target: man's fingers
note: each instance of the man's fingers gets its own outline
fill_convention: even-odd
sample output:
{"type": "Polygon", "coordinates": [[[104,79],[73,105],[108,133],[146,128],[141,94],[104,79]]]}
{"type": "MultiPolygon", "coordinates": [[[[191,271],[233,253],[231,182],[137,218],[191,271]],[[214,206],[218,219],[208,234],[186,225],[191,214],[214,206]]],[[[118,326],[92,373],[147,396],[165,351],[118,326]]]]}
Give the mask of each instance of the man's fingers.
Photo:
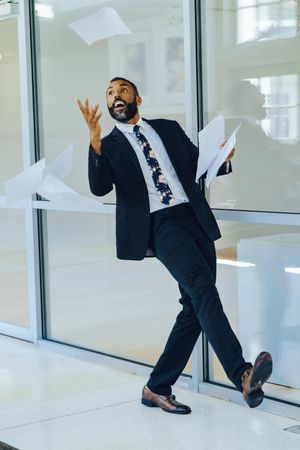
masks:
{"type": "Polygon", "coordinates": [[[85,117],[85,108],[83,104],[82,103],[78,97],[77,102],[77,104],[80,110],[85,117]]]}
{"type": "Polygon", "coordinates": [[[98,101],[93,108],[91,110],[91,119],[93,119],[97,112],[99,105],[98,101]]]}
{"type": "Polygon", "coordinates": [[[99,112],[95,117],[95,121],[97,121],[102,117],[103,113],[101,112],[99,112]]]}
{"type": "Polygon", "coordinates": [[[90,106],[89,99],[85,97],[84,105],[79,98],[77,98],[77,102],[78,106],[84,117],[89,127],[95,127],[97,123],[103,114],[102,112],[98,112],[99,104],[99,102],[95,102],[97,103],[92,107],[90,106]]]}
{"type": "Polygon", "coordinates": [[[229,140],[225,140],[221,145],[220,148],[223,148],[227,142],[229,140]]]}
{"type": "Polygon", "coordinates": [[[235,152],[235,148],[233,148],[229,154],[226,160],[227,161],[229,161],[233,157],[235,152]]]}
{"type": "Polygon", "coordinates": [[[90,119],[88,123],[89,123],[89,126],[94,127],[98,124],[98,122],[101,117],[103,113],[101,112],[99,112],[99,113],[95,115],[92,119],[90,119]]]}
{"type": "Polygon", "coordinates": [[[89,118],[90,123],[93,125],[95,125],[98,121],[101,116],[102,116],[102,112],[98,112],[99,105],[98,101],[92,109],[92,112],[89,118]]]}

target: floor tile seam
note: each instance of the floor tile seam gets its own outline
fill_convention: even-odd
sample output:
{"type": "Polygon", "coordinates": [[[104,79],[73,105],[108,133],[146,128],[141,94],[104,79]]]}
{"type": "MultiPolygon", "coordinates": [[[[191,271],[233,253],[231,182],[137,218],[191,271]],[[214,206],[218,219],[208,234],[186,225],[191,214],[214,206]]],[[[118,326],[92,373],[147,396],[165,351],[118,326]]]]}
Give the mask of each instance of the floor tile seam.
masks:
{"type": "Polygon", "coordinates": [[[97,411],[101,411],[101,410],[120,406],[123,405],[134,403],[139,401],[141,399],[133,399],[135,400],[131,400],[117,403],[103,406],[102,407],[85,410],[76,412],[70,414],[66,414],[36,421],[26,423],[4,428],[0,428],[0,432],[8,431],[14,429],[16,429],[32,425],[36,425],[42,423],[48,422],[61,419],[63,418],[77,416],[79,415],[97,411]]]}

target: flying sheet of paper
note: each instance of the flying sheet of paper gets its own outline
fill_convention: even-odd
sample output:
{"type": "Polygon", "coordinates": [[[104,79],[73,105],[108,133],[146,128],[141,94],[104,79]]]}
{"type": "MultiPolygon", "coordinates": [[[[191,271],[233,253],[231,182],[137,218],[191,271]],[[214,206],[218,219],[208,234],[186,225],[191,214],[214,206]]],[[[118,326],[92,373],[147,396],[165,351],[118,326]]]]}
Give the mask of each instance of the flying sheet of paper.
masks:
{"type": "Polygon", "coordinates": [[[199,149],[199,155],[197,168],[196,183],[202,175],[206,172],[213,162],[219,153],[221,144],[225,141],[225,119],[223,115],[219,115],[210,122],[209,121],[208,125],[201,130],[198,135],[199,149]]]}
{"type": "Polygon", "coordinates": [[[206,178],[206,185],[208,188],[212,181],[216,178],[218,171],[221,166],[226,160],[231,151],[234,147],[236,143],[236,135],[239,129],[241,124],[239,124],[228,139],[226,143],[221,150],[220,149],[217,156],[215,159],[208,169],[207,175],[206,178]]]}
{"type": "Polygon", "coordinates": [[[38,188],[42,182],[44,174],[45,164],[45,159],[42,159],[21,173],[4,183],[4,188],[6,199],[6,204],[12,204],[24,199],[29,196],[36,192],[38,188]]]}
{"type": "Polygon", "coordinates": [[[68,206],[85,207],[98,206],[103,204],[92,198],[82,196],[68,186],[62,181],[72,170],[73,144],[71,144],[46,166],[45,159],[40,160],[28,169],[5,183],[4,184],[6,199],[6,204],[12,204],[24,199],[32,194],[37,193],[48,200],[54,202],[67,202],[68,206]]]}
{"type": "Polygon", "coordinates": [[[63,151],[51,162],[46,166],[44,173],[45,177],[48,173],[50,173],[60,179],[64,179],[71,171],[72,169],[72,165],[74,146],[75,145],[71,144],[63,151]]]}
{"type": "Polygon", "coordinates": [[[67,202],[68,206],[85,207],[89,206],[102,205],[102,203],[98,201],[88,197],[82,196],[68,186],[62,181],[55,176],[48,172],[41,184],[38,188],[37,193],[48,200],[56,203],[67,202]]]}
{"type": "Polygon", "coordinates": [[[114,36],[119,35],[128,34],[132,34],[132,33],[114,9],[110,7],[106,7],[101,9],[95,13],[77,21],[70,23],[68,26],[76,33],[89,45],[93,44],[94,42],[114,36]]]}

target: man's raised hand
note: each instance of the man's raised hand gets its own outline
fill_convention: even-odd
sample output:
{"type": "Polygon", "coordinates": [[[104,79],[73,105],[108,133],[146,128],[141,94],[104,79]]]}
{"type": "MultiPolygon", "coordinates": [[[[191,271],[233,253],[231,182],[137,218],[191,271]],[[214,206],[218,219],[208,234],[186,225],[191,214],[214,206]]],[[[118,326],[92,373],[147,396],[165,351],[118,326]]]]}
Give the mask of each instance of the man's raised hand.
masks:
{"type": "Polygon", "coordinates": [[[77,99],[77,103],[80,110],[88,126],[90,134],[90,138],[91,144],[94,150],[97,154],[101,154],[101,128],[99,120],[103,113],[98,111],[99,105],[98,101],[93,107],[90,106],[88,98],[86,98],[84,103],[81,102],[80,99],[77,99]]]}

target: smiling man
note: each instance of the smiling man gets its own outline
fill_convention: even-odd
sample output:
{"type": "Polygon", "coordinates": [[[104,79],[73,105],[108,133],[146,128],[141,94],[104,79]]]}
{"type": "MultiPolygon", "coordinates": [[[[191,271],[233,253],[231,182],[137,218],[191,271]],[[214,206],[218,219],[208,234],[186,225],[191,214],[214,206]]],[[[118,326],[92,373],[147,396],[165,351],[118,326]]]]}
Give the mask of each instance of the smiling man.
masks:
{"type": "MultiPolygon", "coordinates": [[[[91,107],[87,98],[84,104],[78,99],[78,105],[90,130],[89,167],[89,182],[92,193],[103,197],[115,187],[117,199],[116,210],[116,224],[117,258],[131,260],[141,260],[146,256],[154,256],[159,259],[178,283],[181,294],[182,310],[177,317],[163,352],[142,391],[142,403],[147,406],[160,408],[167,412],[175,414],[187,414],[192,411],[188,406],[178,402],[172,394],[172,387],[184,369],[201,331],[205,333],[228,377],[239,390],[250,407],[257,407],[263,400],[264,394],[261,388],[272,373],[272,360],[269,352],[260,352],[253,366],[244,360],[241,347],[226,317],[215,285],[216,277],[216,257],[214,241],[220,237],[218,226],[207,202],[199,186],[195,181],[199,149],[191,142],[177,122],[163,119],[146,120],[140,117],[139,110],[142,100],[134,83],[121,77],[112,79],[106,92],[107,106],[110,114],[117,122],[110,134],[101,139],[99,104],[91,107]]],[[[230,160],[234,152],[234,148],[227,161],[221,166],[218,175],[225,175],[231,171],[230,160]]]]}

